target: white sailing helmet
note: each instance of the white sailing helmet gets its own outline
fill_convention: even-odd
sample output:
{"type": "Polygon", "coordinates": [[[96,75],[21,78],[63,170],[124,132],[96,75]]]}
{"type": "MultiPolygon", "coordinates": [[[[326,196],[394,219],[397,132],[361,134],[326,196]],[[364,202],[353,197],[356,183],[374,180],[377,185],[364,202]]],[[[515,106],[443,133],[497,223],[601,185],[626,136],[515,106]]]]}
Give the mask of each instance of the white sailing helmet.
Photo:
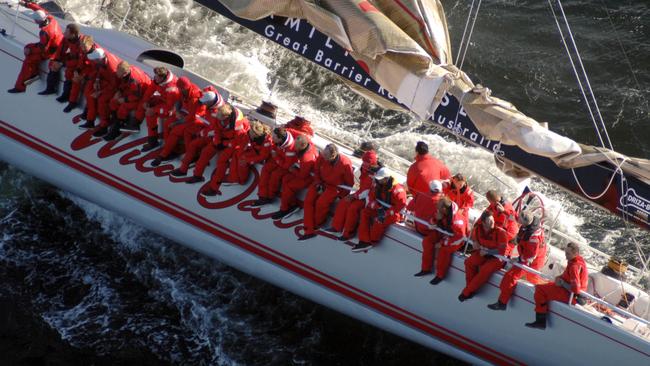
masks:
{"type": "Polygon", "coordinates": [[[223,100],[219,94],[212,91],[206,91],[208,92],[203,92],[202,96],[199,98],[199,102],[204,105],[210,106],[214,106],[219,107],[223,104],[223,100]]]}
{"type": "Polygon", "coordinates": [[[35,22],[40,23],[41,23],[47,19],[47,14],[42,10],[38,10],[34,12],[33,11],[32,17],[35,22]]]}
{"type": "Polygon", "coordinates": [[[433,180],[429,182],[429,187],[431,192],[442,192],[443,189],[442,182],[438,180],[433,180]]]}
{"type": "Polygon", "coordinates": [[[87,56],[88,60],[93,61],[97,61],[103,59],[105,56],[105,52],[102,48],[96,47],[94,50],[87,54],[87,56]]]}
{"type": "Polygon", "coordinates": [[[391,176],[386,168],[381,168],[375,173],[374,178],[375,180],[379,181],[389,177],[391,176]]]}

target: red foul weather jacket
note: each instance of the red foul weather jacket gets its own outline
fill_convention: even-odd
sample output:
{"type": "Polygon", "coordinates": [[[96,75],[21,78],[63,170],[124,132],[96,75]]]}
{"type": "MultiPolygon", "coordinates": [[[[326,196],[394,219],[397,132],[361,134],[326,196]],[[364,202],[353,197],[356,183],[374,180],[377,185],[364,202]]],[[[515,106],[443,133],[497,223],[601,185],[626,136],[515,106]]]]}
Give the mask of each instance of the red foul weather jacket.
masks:
{"type": "Polygon", "coordinates": [[[167,78],[159,84],[154,81],[152,81],[145,93],[144,97],[142,99],[143,104],[149,102],[156,92],[158,93],[165,104],[170,105],[180,100],[180,92],[176,85],[178,79],[170,70],[167,78]]]}
{"type": "Polygon", "coordinates": [[[105,51],[106,58],[105,56],[104,62],[95,64],[95,81],[99,81],[101,92],[110,94],[114,93],[118,86],[117,67],[121,61],[118,57],[107,51],[105,51]]]}
{"type": "Polygon", "coordinates": [[[350,190],[341,188],[338,185],[344,185],[350,187],[354,186],[354,177],[352,164],[349,158],[343,155],[339,154],[334,163],[330,162],[322,156],[318,158],[315,171],[314,182],[318,184],[323,184],[327,187],[335,188],[339,189],[340,197],[344,196],[348,194],[350,190]]]}
{"type": "Polygon", "coordinates": [[[302,151],[296,151],[297,158],[290,168],[289,171],[293,176],[302,179],[310,179],[316,167],[316,163],[319,156],[318,150],[313,144],[309,143],[308,147],[302,151]]]}
{"type": "Polygon", "coordinates": [[[185,97],[182,93],[180,93],[181,109],[187,114],[184,118],[183,122],[187,123],[191,123],[195,121],[197,115],[204,115],[206,111],[205,105],[201,104],[199,100],[203,94],[202,90],[197,86],[193,83],[189,83],[189,89],[185,97]]]}
{"type": "Polygon", "coordinates": [[[495,250],[497,255],[508,256],[512,253],[513,245],[508,240],[507,232],[502,228],[496,226],[486,234],[480,225],[476,225],[473,236],[474,243],[480,245],[481,248],[490,251],[495,250]]]}
{"type": "Polygon", "coordinates": [[[457,205],[452,202],[451,218],[444,218],[436,222],[436,225],[441,229],[453,235],[442,235],[442,238],[439,243],[443,247],[456,246],[464,242],[467,231],[467,224],[457,205]]]}
{"type": "Polygon", "coordinates": [[[443,185],[443,191],[445,195],[458,205],[459,209],[466,210],[474,206],[474,194],[471,188],[467,185],[460,189],[452,186],[450,182],[443,185]]]}
{"type": "Polygon", "coordinates": [[[410,193],[414,195],[419,192],[425,193],[429,191],[429,182],[433,180],[445,180],[450,178],[450,172],[443,162],[435,158],[429,154],[417,155],[413,164],[409,168],[407,175],[407,186],[410,193]]]}
{"type": "Polygon", "coordinates": [[[215,119],[217,128],[213,140],[213,144],[216,145],[222,144],[228,147],[244,146],[248,141],[248,135],[247,133],[250,128],[249,122],[240,109],[233,107],[233,112],[223,120],[215,119]]]}
{"type": "Polygon", "coordinates": [[[519,225],[517,221],[517,214],[513,207],[511,203],[506,201],[502,200],[501,204],[505,210],[502,212],[499,211],[496,204],[491,204],[485,209],[491,212],[494,218],[496,227],[500,227],[506,230],[509,238],[511,239],[515,238],[519,230],[519,225]]]}
{"type": "Polygon", "coordinates": [[[571,292],[578,293],[587,289],[588,281],[588,270],[585,262],[583,258],[578,255],[567,263],[565,270],[561,276],[560,276],[563,281],[567,283],[571,286],[571,292]]]}
{"type": "Polygon", "coordinates": [[[295,149],[295,141],[294,136],[291,132],[287,130],[287,136],[285,140],[282,144],[278,145],[274,144],[271,152],[273,160],[277,166],[283,169],[287,170],[297,161],[297,157],[295,149]]]}
{"type": "Polygon", "coordinates": [[[541,255],[545,256],[546,251],[544,233],[543,227],[531,228],[532,232],[521,229],[517,236],[517,246],[519,257],[519,261],[529,266],[533,263],[536,258],[541,255]]]}
{"type": "Polygon", "coordinates": [[[65,66],[67,70],[66,72],[72,72],[80,66],[81,55],[82,53],[80,45],[80,41],[81,37],[77,37],[77,38],[73,40],[63,39],[53,59],[60,62],[65,66]]]}
{"type": "Polygon", "coordinates": [[[250,139],[249,143],[242,155],[246,162],[250,164],[254,164],[261,163],[268,159],[270,155],[272,147],[272,140],[271,136],[267,134],[254,139],[250,139]]]}
{"type": "Polygon", "coordinates": [[[380,188],[380,186],[373,182],[373,185],[370,190],[369,194],[367,207],[371,209],[379,209],[381,208],[385,210],[385,222],[397,222],[401,220],[401,211],[406,207],[406,192],[403,186],[391,178],[393,181],[391,186],[388,190],[380,188]],[[384,206],[386,203],[389,207],[384,206]],[[385,203],[381,204],[379,201],[385,203]]]}
{"type": "Polygon", "coordinates": [[[130,68],[130,74],[123,78],[119,79],[117,89],[126,102],[137,103],[143,98],[146,91],[152,82],[148,75],[138,67],[132,65],[130,68]]]}
{"type": "Polygon", "coordinates": [[[40,29],[39,34],[39,44],[40,48],[43,53],[43,58],[53,58],[55,55],[64,37],[61,28],[55,18],[50,15],[46,10],[39,5],[34,3],[29,3],[24,6],[34,11],[38,11],[40,10],[46,12],[47,16],[44,25],[39,25],[40,29]]]}
{"type": "MultiPolygon", "coordinates": [[[[407,210],[413,213],[416,218],[429,222],[436,219],[435,218],[437,211],[437,205],[442,195],[438,193],[435,194],[419,193],[408,203],[407,210]]],[[[422,234],[428,233],[431,229],[422,223],[415,222],[415,226],[417,231],[422,234]]]]}

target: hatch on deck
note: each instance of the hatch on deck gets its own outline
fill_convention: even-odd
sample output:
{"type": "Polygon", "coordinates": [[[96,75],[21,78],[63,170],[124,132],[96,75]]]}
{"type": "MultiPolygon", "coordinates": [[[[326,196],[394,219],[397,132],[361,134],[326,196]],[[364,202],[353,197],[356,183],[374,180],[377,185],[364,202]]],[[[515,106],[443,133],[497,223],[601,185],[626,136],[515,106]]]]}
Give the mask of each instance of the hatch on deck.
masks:
{"type": "Polygon", "coordinates": [[[141,53],[136,59],[141,62],[146,64],[148,60],[152,60],[164,63],[175,66],[182,69],[184,66],[185,61],[184,61],[183,57],[171,51],[160,49],[152,49],[141,53]]]}

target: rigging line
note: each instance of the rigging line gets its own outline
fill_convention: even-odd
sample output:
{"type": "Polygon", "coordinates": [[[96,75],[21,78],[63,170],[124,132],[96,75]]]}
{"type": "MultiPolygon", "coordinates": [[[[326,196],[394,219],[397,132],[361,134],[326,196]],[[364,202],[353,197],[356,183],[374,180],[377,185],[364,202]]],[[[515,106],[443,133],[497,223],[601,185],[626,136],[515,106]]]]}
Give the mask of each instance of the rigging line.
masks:
{"type": "Polygon", "coordinates": [[[617,174],[623,175],[622,165],[628,160],[627,156],[626,158],[621,159],[621,161],[616,168],[605,189],[599,194],[595,196],[589,195],[584,189],[579,181],[574,168],[571,168],[572,173],[577,185],[584,196],[592,200],[596,200],[599,199],[605,195],[612,185],[617,174]]]}
{"type": "Polygon", "coordinates": [[[581,58],[580,54],[567,18],[561,2],[561,0],[557,0],[557,2],[567,28],[568,34],[571,40],[572,44],[577,56],[577,59],[579,63],[589,91],[593,100],[594,105],[597,113],[605,135],[610,149],[614,151],[614,148],[608,133],[607,128],[599,108],[596,97],[594,93],[587,73],[581,58]]]}
{"type": "Polygon", "coordinates": [[[459,65],[459,69],[463,70],[462,69],[466,55],[470,45],[473,32],[477,18],[479,13],[482,0],[479,0],[477,6],[472,23],[469,34],[468,35],[466,43],[466,47],[464,48],[463,55],[461,61],[459,65]]]}
{"type": "MultiPolygon", "coordinates": [[[[615,37],[618,43],[627,64],[637,88],[640,92],[642,91],[641,87],[635,72],[634,73],[633,67],[627,53],[619,36],[618,31],[610,15],[609,10],[604,0],[599,0],[603,6],[613,31],[615,37]]],[[[647,99],[643,95],[643,93],[641,93],[642,97],[647,105],[647,99]]]]}
{"type": "Polygon", "coordinates": [[[562,42],[565,49],[569,58],[573,71],[586,104],[597,134],[599,140],[602,146],[605,147],[604,141],[597,123],[590,103],[583,86],[582,81],[579,75],[574,61],[565,38],[564,33],[557,17],[552,0],[547,0],[551,10],[554,20],[556,24],[561,37],[562,42]]]}
{"type": "Polygon", "coordinates": [[[472,0],[465,25],[465,26],[459,46],[458,51],[456,58],[456,60],[459,60],[463,49],[466,35],[470,21],[475,2],[475,0],[472,0]]]}

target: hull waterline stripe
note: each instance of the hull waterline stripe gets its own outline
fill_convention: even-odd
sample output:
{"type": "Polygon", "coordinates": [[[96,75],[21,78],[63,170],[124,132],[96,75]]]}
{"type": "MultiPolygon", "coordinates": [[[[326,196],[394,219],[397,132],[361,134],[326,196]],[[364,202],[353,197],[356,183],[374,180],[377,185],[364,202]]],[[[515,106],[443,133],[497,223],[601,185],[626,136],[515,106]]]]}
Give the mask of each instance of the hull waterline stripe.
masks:
{"type": "MultiPolygon", "coordinates": [[[[172,209],[168,205],[177,206],[167,201],[166,205],[159,201],[166,201],[156,195],[119,178],[70,154],[0,120],[0,132],[16,141],[25,145],[123,192],[137,199],[153,206],[204,231],[208,232],[287,269],[344,295],[412,327],[489,361],[498,364],[506,365],[523,363],[488,347],[396,306],[323,273],[261,244],[240,235],[216,223],[210,225],[200,221],[178,210],[188,211],[178,205],[176,210],[172,209]],[[214,226],[220,227],[223,231],[217,230],[214,226]],[[146,196],[142,192],[147,192],[151,197],[146,196]]],[[[189,211],[193,215],[197,215],[189,211]]]]}

